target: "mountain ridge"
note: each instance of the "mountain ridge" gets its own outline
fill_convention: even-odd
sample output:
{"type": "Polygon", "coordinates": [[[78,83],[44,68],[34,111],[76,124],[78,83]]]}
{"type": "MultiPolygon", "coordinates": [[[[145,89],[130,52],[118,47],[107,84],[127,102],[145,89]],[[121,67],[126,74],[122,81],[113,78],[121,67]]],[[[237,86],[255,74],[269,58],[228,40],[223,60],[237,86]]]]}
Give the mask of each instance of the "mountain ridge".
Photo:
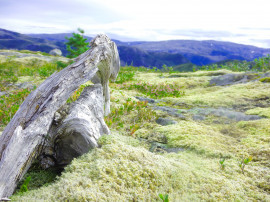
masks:
{"type": "MultiPolygon", "coordinates": [[[[270,49],[260,48],[255,46],[239,44],[231,42],[227,42],[211,40],[200,41],[192,40],[176,40],[154,41],[142,41],[124,42],[112,39],[117,44],[120,55],[122,65],[128,65],[152,67],[154,66],[161,68],[164,64],[168,66],[175,66],[187,63],[192,63],[198,65],[206,65],[226,60],[245,60],[250,61],[256,58],[270,54],[270,49]]],[[[54,48],[59,48],[65,56],[67,53],[65,45],[65,37],[71,37],[73,33],[39,34],[22,34],[0,28],[0,49],[26,49],[28,50],[48,52],[54,48]]],[[[89,42],[93,37],[85,36],[89,42]]]]}

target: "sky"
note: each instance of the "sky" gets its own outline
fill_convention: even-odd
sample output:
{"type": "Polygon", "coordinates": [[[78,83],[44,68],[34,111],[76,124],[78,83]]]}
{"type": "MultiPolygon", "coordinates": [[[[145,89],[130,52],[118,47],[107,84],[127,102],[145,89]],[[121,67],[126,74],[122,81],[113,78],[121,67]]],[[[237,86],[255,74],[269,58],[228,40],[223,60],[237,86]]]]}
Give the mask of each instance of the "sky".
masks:
{"type": "Polygon", "coordinates": [[[153,41],[183,39],[194,40],[209,40],[228,41],[245,44],[253,45],[265,48],[270,48],[270,15],[269,11],[270,5],[270,0],[160,0],[135,0],[131,1],[127,0],[0,0],[0,28],[2,28],[26,34],[33,33],[59,33],[76,32],[78,27],[84,29],[86,35],[93,36],[99,33],[106,33],[109,37],[123,41],[153,41]]]}

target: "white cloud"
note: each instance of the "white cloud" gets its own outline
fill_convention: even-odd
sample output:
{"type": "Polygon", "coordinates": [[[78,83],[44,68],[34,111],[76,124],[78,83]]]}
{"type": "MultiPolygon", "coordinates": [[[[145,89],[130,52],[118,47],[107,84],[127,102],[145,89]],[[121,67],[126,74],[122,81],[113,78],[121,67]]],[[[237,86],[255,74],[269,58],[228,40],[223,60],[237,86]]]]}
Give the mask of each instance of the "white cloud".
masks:
{"type": "Polygon", "coordinates": [[[191,39],[203,40],[204,39],[223,40],[269,47],[269,43],[263,42],[269,40],[270,36],[269,10],[270,4],[268,0],[206,0],[203,1],[199,0],[138,0],[134,1],[120,0],[48,0],[44,1],[30,0],[19,1],[11,0],[0,0],[0,27],[24,33],[50,33],[75,31],[78,26],[86,30],[86,34],[90,35],[100,33],[110,33],[115,36],[124,36],[125,39],[150,40],[191,39]]]}

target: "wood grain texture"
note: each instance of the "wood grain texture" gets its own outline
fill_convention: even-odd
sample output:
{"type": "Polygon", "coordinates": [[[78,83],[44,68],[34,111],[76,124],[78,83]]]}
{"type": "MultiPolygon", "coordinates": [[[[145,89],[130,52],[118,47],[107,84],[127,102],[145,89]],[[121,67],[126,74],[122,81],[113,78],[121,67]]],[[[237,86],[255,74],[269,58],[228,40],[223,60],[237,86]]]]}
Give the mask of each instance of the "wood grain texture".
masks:
{"type": "Polygon", "coordinates": [[[105,35],[99,35],[90,42],[91,49],[82,54],[76,58],[74,63],[70,65],[61,71],[53,74],[48,78],[34,91],[27,97],[19,109],[5,129],[0,137],[0,198],[9,197],[13,192],[16,186],[19,181],[27,171],[33,160],[41,153],[41,146],[47,136],[57,110],[66,103],[66,101],[78,87],[89,80],[94,79],[96,83],[101,83],[104,89],[103,94],[105,105],[105,111],[109,113],[109,98],[108,79],[116,77],[120,67],[119,62],[119,56],[115,44],[105,35]]]}

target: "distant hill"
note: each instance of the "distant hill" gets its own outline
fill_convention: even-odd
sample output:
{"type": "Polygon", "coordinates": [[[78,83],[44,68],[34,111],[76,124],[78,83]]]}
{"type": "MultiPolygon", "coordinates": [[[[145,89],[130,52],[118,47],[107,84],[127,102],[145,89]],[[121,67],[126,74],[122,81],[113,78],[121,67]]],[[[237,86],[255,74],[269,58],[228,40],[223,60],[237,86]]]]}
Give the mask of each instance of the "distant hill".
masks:
{"type": "MultiPolygon", "coordinates": [[[[65,37],[72,37],[72,33],[59,33],[55,34],[28,34],[26,35],[31,37],[45,39],[51,41],[60,42],[64,42],[66,41],[65,37]]],[[[83,36],[89,40],[86,41],[91,41],[93,38],[92,37],[85,36],[83,36]]]]}
{"type": "Polygon", "coordinates": [[[122,65],[126,65],[124,64],[138,66],[152,67],[156,67],[160,68],[165,64],[168,66],[173,66],[186,63],[190,62],[183,56],[184,55],[171,53],[161,52],[150,52],[139,49],[140,48],[126,46],[118,45],[118,49],[122,65]]]}
{"type": "Polygon", "coordinates": [[[171,40],[169,41],[147,42],[135,42],[129,43],[129,46],[136,47],[148,51],[157,52],[161,52],[176,53],[181,54],[191,61],[193,64],[200,65],[204,65],[230,59],[237,60],[245,60],[249,61],[254,59],[260,57],[270,54],[270,49],[259,48],[254,46],[238,44],[230,42],[225,42],[209,40],[205,41],[185,40],[171,40]]]}
{"type": "MultiPolygon", "coordinates": [[[[125,49],[130,52],[137,53],[141,50],[147,51],[145,52],[140,52],[133,61],[134,65],[136,64],[135,61],[137,57],[141,57],[145,53],[149,53],[157,56],[156,52],[157,53],[180,54],[186,58],[192,63],[198,65],[207,65],[213,63],[219,62],[225,60],[245,60],[250,61],[256,58],[264,56],[270,53],[270,49],[259,48],[254,46],[238,44],[237,43],[216,41],[210,40],[203,41],[189,40],[176,40],[148,42],[146,41],[124,42],[116,40],[112,40],[119,46],[126,47],[125,49]],[[130,47],[131,49],[126,48],[130,47]]],[[[30,36],[38,37],[49,40],[59,40],[63,41],[65,35],[72,35],[69,33],[63,34],[35,34],[30,36]]],[[[129,61],[131,56],[130,55],[127,61],[129,61]]],[[[88,37],[89,40],[93,38],[88,37]]],[[[173,61],[172,64],[176,64],[173,61]]],[[[143,64],[144,62],[140,63],[143,64]]]]}
{"type": "Polygon", "coordinates": [[[63,44],[56,42],[52,42],[42,38],[36,38],[15,32],[10,31],[3,29],[0,28],[0,49],[14,49],[23,50],[23,49],[27,50],[38,51],[47,52],[47,53],[51,50],[55,48],[63,47],[63,44]]]}
{"type": "MultiPolygon", "coordinates": [[[[48,52],[55,48],[59,48],[63,52],[63,56],[67,54],[65,43],[66,40],[65,37],[71,37],[73,33],[48,34],[30,34],[26,35],[2,29],[0,29],[0,49],[11,49],[39,51],[48,52]]],[[[117,44],[122,65],[128,64],[128,65],[132,64],[135,66],[140,66],[151,67],[155,66],[160,68],[165,64],[169,66],[173,66],[178,65],[189,62],[184,56],[180,54],[162,53],[152,53],[135,47],[131,47],[127,46],[125,42],[123,42],[116,40],[112,40],[117,44]]],[[[93,38],[91,37],[85,36],[89,41],[93,38]]]]}
{"type": "MultiPolygon", "coordinates": [[[[177,66],[177,69],[181,68],[188,69],[192,68],[192,64],[181,66],[183,64],[192,63],[198,65],[206,65],[226,60],[245,60],[249,61],[254,59],[260,57],[270,54],[270,49],[265,49],[252,46],[233,43],[229,42],[211,41],[179,40],[175,40],[151,42],[142,41],[130,42],[124,42],[112,39],[117,44],[122,64],[132,64],[135,66],[142,66],[151,67],[155,66],[161,68],[163,64],[170,66],[177,66]]],[[[71,37],[73,33],[45,34],[30,34],[26,35],[2,29],[0,29],[0,49],[16,49],[20,50],[25,49],[27,50],[48,52],[52,49],[59,48],[65,56],[67,53],[65,43],[65,37],[71,37]]],[[[84,36],[90,41],[93,37],[84,36]]]]}

